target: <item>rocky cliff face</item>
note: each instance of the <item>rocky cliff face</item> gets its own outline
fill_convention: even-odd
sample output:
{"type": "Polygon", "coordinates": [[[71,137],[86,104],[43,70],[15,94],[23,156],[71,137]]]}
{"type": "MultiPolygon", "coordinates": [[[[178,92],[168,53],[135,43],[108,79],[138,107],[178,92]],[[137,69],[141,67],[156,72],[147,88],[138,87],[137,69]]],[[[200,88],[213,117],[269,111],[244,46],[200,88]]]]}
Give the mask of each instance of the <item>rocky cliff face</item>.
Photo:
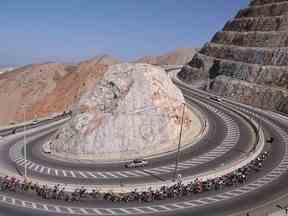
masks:
{"type": "MultiPolygon", "coordinates": [[[[181,92],[171,81],[163,69],[146,64],[117,64],[119,65],[110,66],[102,79],[95,83],[92,88],[81,96],[79,101],[73,109],[79,112],[64,126],[58,131],[52,139],[52,151],[57,155],[73,158],[108,160],[116,160],[123,159],[121,153],[125,151],[125,159],[151,154],[155,154],[167,149],[176,147],[178,138],[184,100],[181,92]]],[[[191,126],[191,119],[188,110],[185,115],[184,131],[188,130],[191,126]]]]}
{"type": "Polygon", "coordinates": [[[288,113],[288,103],[287,105],[288,92],[280,88],[271,88],[267,86],[260,85],[247,82],[221,75],[216,78],[213,84],[213,90],[219,94],[225,97],[231,97],[236,100],[243,103],[252,104],[256,106],[264,109],[273,110],[280,110],[284,112],[288,113]]]}
{"type": "Polygon", "coordinates": [[[222,31],[216,33],[211,42],[207,43],[182,70],[178,75],[179,78],[191,84],[204,80],[211,81],[209,84],[210,90],[217,94],[222,95],[249,104],[268,109],[287,112],[288,100],[287,94],[288,90],[288,0],[253,0],[248,8],[240,10],[234,19],[227,22],[222,31]],[[264,99],[268,97],[273,98],[264,99]]]}

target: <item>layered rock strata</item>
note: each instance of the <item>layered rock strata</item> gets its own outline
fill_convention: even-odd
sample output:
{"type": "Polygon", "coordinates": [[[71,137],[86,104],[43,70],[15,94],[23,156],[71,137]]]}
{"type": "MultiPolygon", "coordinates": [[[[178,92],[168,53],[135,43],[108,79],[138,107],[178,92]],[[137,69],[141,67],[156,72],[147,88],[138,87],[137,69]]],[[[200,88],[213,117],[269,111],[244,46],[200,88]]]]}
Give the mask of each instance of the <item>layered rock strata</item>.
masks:
{"type": "MultiPolygon", "coordinates": [[[[77,113],[72,119],[57,132],[51,140],[51,147],[54,155],[74,159],[119,160],[145,156],[158,153],[176,148],[179,135],[184,99],[182,93],[171,81],[163,69],[146,64],[117,64],[119,65],[110,66],[102,79],[95,83],[91,90],[83,94],[74,109],[77,113]]],[[[184,135],[188,133],[194,134],[199,131],[201,125],[198,121],[194,121],[192,126],[192,121],[193,117],[189,109],[186,109],[184,117],[184,135]],[[190,130],[195,127],[195,131],[190,130]]]]}
{"type": "Polygon", "coordinates": [[[177,76],[184,81],[192,84],[201,81],[206,81],[209,90],[217,94],[225,96],[242,102],[260,107],[277,111],[287,112],[288,100],[287,94],[288,90],[288,0],[255,0],[251,2],[249,7],[239,11],[235,18],[227,22],[222,31],[216,33],[210,42],[206,44],[182,70],[177,76]],[[274,97],[267,100],[263,99],[267,97],[274,97]],[[263,101],[259,101],[261,97],[263,101]]]}

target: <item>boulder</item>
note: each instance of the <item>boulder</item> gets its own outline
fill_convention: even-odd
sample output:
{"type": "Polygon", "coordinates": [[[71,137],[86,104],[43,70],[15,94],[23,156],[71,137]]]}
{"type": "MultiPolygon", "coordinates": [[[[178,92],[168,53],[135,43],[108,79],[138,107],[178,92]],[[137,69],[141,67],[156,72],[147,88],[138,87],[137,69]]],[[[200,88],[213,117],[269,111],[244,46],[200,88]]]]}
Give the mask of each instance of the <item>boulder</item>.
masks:
{"type": "MultiPolygon", "coordinates": [[[[52,138],[52,154],[66,157],[67,158],[106,160],[117,160],[148,156],[146,155],[156,154],[168,149],[176,149],[179,136],[184,99],[180,90],[174,85],[165,72],[164,69],[146,64],[127,64],[129,63],[110,66],[102,79],[95,83],[94,87],[89,91],[83,94],[73,109],[74,114],[72,120],[62,127],[52,138]]],[[[192,124],[192,120],[188,108],[184,116],[184,131],[188,130],[192,124]]]]}

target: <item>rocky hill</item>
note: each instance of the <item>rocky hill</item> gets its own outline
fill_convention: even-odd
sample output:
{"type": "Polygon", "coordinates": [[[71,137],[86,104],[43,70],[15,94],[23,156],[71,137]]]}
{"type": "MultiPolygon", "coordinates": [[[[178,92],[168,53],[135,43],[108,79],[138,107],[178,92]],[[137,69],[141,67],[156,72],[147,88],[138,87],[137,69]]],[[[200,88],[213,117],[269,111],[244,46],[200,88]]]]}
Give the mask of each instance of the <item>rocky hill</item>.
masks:
{"type": "Polygon", "coordinates": [[[15,70],[8,73],[0,74],[0,99],[1,103],[0,110],[0,119],[1,125],[5,125],[9,123],[18,119],[23,119],[23,112],[22,105],[30,106],[34,104],[38,101],[44,98],[45,95],[50,93],[55,87],[57,82],[65,76],[68,72],[64,65],[58,64],[42,64],[40,65],[31,65],[19,68],[15,70]]]}
{"type": "MultiPolygon", "coordinates": [[[[57,113],[65,111],[70,110],[74,103],[78,101],[80,96],[85,92],[89,90],[99,78],[101,78],[107,69],[107,65],[95,64],[90,65],[85,63],[77,66],[69,66],[67,69],[69,72],[58,81],[52,91],[46,94],[40,99],[29,107],[27,115],[28,119],[31,119],[35,116],[40,117],[44,117],[52,113],[57,113]]],[[[22,118],[17,114],[16,118],[18,121],[22,118]]]]}
{"type": "MultiPolygon", "coordinates": [[[[158,153],[164,150],[176,148],[183,109],[184,98],[180,90],[175,86],[167,75],[164,69],[146,64],[118,64],[109,67],[107,71],[101,79],[94,83],[92,88],[84,93],[73,109],[78,113],[56,133],[51,140],[52,144],[51,147],[54,154],[64,157],[81,159],[118,160],[123,156],[130,159],[136,157],[154,154],[158,153]]],[[[187,109],[184,117],[185,121],[183,133],[191,132],[192,122],[192,118],[189,110],[187,109]]]]}
{"type": "Polygon", "coordinates": [[[146,56],[135,61],[135,62],[152,64],[153,65],[183,65],[189,62],[196,52],[198,50],[194,48],[179,48],[174,51],[158,56],[146,56]]]}
{"type": "Polygon", "coordinates": [[[102,76],[107,69],[107,66],[120,62],[115,59],[107,55],[103,55],[87,61],[74,65],[51,63],[29,65],[13,70],[8,73],[4,73],[0,74],[0,99],[1,103],[0,110],[0,126],[6,125],[12,122],[20,122],[24,120],[23,104],[25,105],[27,112],[26,117],[27,121],[36,117],[44,117],[54,113],[58,113],[68,109],[79,97],[82,93],[89,89],[94,82],[102,76]]]}
{"type": "Polygon", "coordinates": [[[209,90],[217,94],[245,103],[254,105],[262,108],[284,112],[288,113],[288,18],[288,0],[252,0],[249,7],[240,10],[234,19],[228,21],[222,30],[216,33],[212,40],[203,47],[182,70],[178,75],[180,79],[191,84],[201,81],[206,80],[209,86],[209,90]]]}

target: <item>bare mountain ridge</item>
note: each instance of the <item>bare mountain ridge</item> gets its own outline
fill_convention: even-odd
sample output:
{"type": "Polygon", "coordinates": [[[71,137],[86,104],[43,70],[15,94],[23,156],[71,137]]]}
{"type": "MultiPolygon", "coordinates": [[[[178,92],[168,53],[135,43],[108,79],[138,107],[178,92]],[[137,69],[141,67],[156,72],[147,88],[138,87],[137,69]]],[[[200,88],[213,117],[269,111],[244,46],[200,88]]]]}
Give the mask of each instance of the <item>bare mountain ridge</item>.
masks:
{"type": "Polygon", "coordinates": [[[198,49],[194,48],[179,48],[175,50],[165,54],[158,56],[146,56],[135,61],[135,62],[152,64],[153,65],[182,65],[186,64],[191,60],[198,49]]]}
{"type": "Polygon", "coordinates": [[[83,64],[87,63],[91,65],[92,64],[96,64],[111,65],[118,64],[122,62],[118,59],[110,55],[106,54],[101,54],[103,55],[99,55],[93,58],[80,62],[80,64],[83,64]]]}
{"type": "Polygon", "coordinates": [[[62,112],[73,104],[80,96],[84,92],[106,71],[108,65],[119,63],[120,61],[108,55],[101,55],[89,60],[74,65],[70,64],[65,64],[51,63],[27,65],[16,69],[9,72],[0,74],[0,99],[1,103],[0,110],[0,125],[7,125],[13,122],[20,122],[24,121],[24,104],[27,111],[26,116],[26,121],[38,117],[45,117],[51,114],[62,112]]]}

